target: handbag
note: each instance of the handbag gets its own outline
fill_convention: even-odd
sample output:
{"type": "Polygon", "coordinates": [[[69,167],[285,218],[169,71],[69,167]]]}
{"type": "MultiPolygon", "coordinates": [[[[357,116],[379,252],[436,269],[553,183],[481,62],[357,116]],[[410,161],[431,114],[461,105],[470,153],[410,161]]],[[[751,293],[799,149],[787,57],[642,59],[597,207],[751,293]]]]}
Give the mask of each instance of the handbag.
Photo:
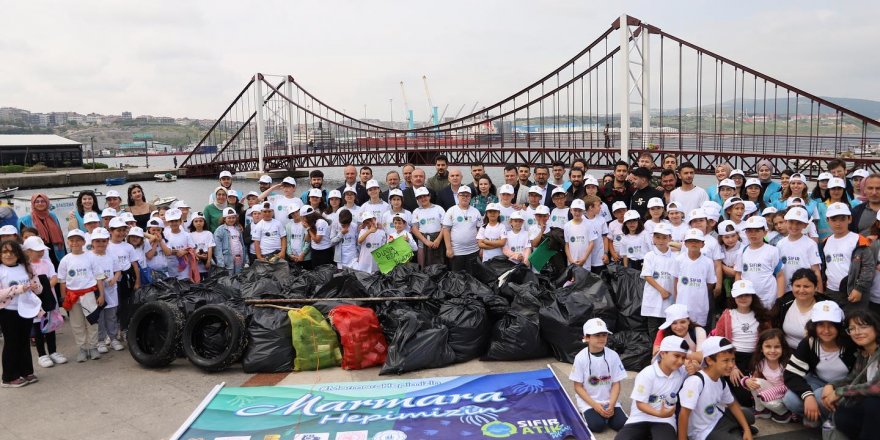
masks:
{"type": "Polygon", "coordinates": [[[43,334],[51,333],[57,330],[63,326],[64,320],[63,315],[60,310],[56,308],[46,313],[42,318],[40,322],[40,329],[43,334]]]}

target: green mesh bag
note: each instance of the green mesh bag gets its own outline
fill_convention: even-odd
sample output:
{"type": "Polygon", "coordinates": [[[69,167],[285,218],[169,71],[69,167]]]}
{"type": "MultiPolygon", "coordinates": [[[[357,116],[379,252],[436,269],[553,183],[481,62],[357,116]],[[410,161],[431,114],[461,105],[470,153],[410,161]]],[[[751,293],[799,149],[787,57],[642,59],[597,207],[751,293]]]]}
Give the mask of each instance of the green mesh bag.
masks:
{"type": "Polygon", "coordinates": [[[336,333],[320,311],[310,305],[301,308],[288,311],[288,315],[291,321],[293,345],[296,353],[294,364],[294,371],[314,370],[341,365],[341,353],[336,333]]]}

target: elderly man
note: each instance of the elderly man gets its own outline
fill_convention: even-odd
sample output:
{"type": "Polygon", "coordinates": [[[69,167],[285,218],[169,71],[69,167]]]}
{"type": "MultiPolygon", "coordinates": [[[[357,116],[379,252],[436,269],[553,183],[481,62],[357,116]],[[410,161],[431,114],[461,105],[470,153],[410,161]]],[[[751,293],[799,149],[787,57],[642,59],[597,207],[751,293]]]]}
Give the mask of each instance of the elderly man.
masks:
{"type": "Polygon", "coordinates": [[[461,186],[463,178],[461,170],[457,168],[453,168],[448,171],[449,181],[449,185],[440,190],[437,194],[438,203],[445,211],[458,204],[458,191],[461,186]]]}
{"type": "Polygon", "coordinates": [[[437,194],[443,188],[449,185],[448,170],[448,158],[444,155],[440,154],[435,159],[435,166],[436,174],[428,180],[426,186],[437,194]]]}
{"type": "Polygon", "coordinates": [[[877,213],[880,212],[880,174],[872,174],[865,179],[864,186],[864,195],[867,201],[852,208],[851,222],[849,226],[850,231],[866,236],[871,235],[871,227],[874,223],[877,217],[877,213]]]}
{"type": "Polygon", "coordinates": [[[386,172],[386,180],[385,178],[387,189],[381,192],[380,197],[384,201],[388,202],[389,191],[393,189],[400,189],[400,176],[398,172],[394,170],[386,172]]]}
{"type": "Polygon", "coordinates": [[[403,190],[411,186],[411,176],[412,172],[415,168],[414,164],[408,163],[402,167],[403,179],[399,186],[401,190],[403,190]]]}
{"type": "Polygon", "coordinates": [[[356,180],[358,175],[356,167],[350,164],[344,167],[344,184],[336,189],[342,194],[344,194],[346,187],[354,187],[357,194],[355,204],[361,205],[369,199],[366,189],[366,187],[356,180]]]}
{"type": "Polygon", "coordinates": [[[424,170],[420,168],[415,168],[411,174],[411,186],[409,186],[403,190],[404,208],[412,212],[419,207],[414,191],[415,189],[425,187],[429,191],[431,203],[437,204],[437,196],[435,192],[425,186],[426,175],[424,170]]]}

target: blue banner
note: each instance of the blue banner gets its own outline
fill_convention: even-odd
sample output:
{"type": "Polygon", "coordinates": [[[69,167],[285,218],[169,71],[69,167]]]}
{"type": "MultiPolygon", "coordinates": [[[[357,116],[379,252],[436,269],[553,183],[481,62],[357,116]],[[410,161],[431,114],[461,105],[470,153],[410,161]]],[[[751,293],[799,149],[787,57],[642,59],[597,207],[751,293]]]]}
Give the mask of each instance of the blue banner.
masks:
{"type": "Polygon", "coordinates": [[[495,439],[572,439],[583,440],[591,438],[589,431],[552,371],[548,369],[511,373],[379,381],[264,387],[224,388],[207,399],[174,438],[193,440],[223,439],[248,440],[386,440],[495,439]]]}

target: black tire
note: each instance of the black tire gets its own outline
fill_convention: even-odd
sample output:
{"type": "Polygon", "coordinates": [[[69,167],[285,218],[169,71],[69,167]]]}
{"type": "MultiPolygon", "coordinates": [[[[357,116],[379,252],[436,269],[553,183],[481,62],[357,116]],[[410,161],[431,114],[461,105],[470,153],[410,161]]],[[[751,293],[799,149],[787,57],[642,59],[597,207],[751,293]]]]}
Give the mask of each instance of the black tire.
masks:
{"type": "Polygon", "coordinates": [[[184,315],[176,306],[160,301],[153,301],[140,306],[131,319],[129,327],[129,351],[134,359],[143,366],[151,368],[158,368],[167,366],[176,359],[176,354],[179,347],[184,328],[184,315]]]}
{"type": "Polygon", "coordinates": [[[227,306],[218,304],[202,306],[190,315],[186,323],[183,333],[183,348],[187,358],[197,367],[207,372],[217,372],[225,370],[230,365],[240,359],[247,344],[247,336],[244,316],[227,306]],[[219,341],[223,346],[218,350],[207,346],[205,336],[211,332],[212,343],[216,346],[219,341]]]}

